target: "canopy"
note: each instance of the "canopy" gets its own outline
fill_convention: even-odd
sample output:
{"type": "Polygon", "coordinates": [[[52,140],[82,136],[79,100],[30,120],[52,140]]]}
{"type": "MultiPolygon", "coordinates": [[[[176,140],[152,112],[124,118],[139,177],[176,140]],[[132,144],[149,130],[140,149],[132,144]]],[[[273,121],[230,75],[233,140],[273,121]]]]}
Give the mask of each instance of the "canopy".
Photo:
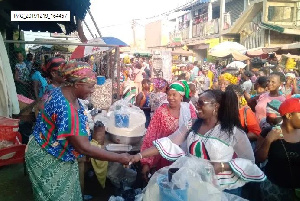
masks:
{"type": "Polygon", "coordinates": [[[195,54],[191,51],[188,51],[180,49],[177,49],[173,51],[170,53],[173,55],[190,56],[193,56],[195,54]]]}
{"type": "Polygon", "coordinates": [[[264,47],[257,47],[259,48],[255,48],[247,50],[247,55],[252,56],[259,56],[264,54],[268,54],[269,53],[278,51],[281,48],[279,47],[270,48],[266,47],[268,48],[264,47]]]}
{"type": "Polygon", "coordinates": [[[19,26],[20,30],[26,30],[39,31],[43,32],[47,31],[52,32],[57,32],[61,33],[62,29],[58,23],[63,24],[65,28],[66,34],[70,34],[72,32],[77,31],[78,24],[76,23],[75,18],[80,20],[84,20],[87,12],[91,4],[89,0],[50,0],[52,1],[40,0],[8,0],[4,1],[0,1],[0,9],[1,13],[0,18],[0,25],[4,26],[0,28],[5,27],[9,25],[16,24],[19,26]],[[17,23],[12,22],[9,17],[5,17],[10,15],[12,11],[70,11],[70,21],[65,22],[63,21],[45,21],[47,22],[39,21],[21,21],[17,23]]]}
{"type": "Polygon", "coordinates": [[[241,54],[245,54],[247,50],[247,48],[240,44],[236,42],[235,42],[225,41],[227,42],[223,42],[217,45],[208,51],[211,56],[220,57],[225,57],[233,53],[233,52],[237,52],[241,54]]]}
{"type": "MultiPolygon", "coordinates": [[[[71,59],[74,59],[83,58],[90,55],[100,52],[109,50],[109,48],[108,47],[86,46],[78,46],[74,51],[71,56],[71,59]]],[[[112,45],[123,46],[127,46],[127,44],[119,39],[111,37],[101,37],[103,38],[98,38],[88,41],[88,43],[95,44],[112,45]]]]}
{"type": "Polygon", "coordinates": [[[235,60],[239,61],[243,61],[251,59],[245,55],[240,53],[241,52],[236,51],[232,51],[231,54],[235,60]]]}
{"type": "Polygon", "coordinates": [[[296,43],[286,44],[282,46],[282,49],[285,49],[283,50],[288,49],[298,49],[299,48],[300,50],[300,42],[298,42],[296,43]]]}

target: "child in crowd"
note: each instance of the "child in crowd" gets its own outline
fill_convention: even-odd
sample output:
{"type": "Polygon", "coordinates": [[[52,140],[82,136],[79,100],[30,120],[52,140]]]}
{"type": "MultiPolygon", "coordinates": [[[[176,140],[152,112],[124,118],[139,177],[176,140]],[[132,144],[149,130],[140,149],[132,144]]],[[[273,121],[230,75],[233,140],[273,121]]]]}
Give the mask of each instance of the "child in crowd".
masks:
{"type": "MultiPolygon", "coordinates": [[[[95,173],[99,182],[103,189],[104,187],[105,189],[105,184],[106,180],[108,163],[107,161],[103,161],[91,158],[91,162],[95,173]]],[[[105,131],[105,127],[102,122],[98,121],[97,121],[94,126],[94,129],[91,142],[91,145],[96,146],[100,148],[104,148],[105,131]]]]}
{"type": "Polygon", "coordinates": [[[248,105],[254,113],[255,111],[255,107],[260,96],[262,94],[266,92],[267,92],[268,88],[268,78],[264,76],[260,76],[262,77],[258,77],[255,84],[254,83],[254,88],[256,91],[256,95],[250,96],[249,94],[245,95],[245,97],[248,103],[248,105]]]}
{"type": "Polygon", "coordinates": [[[141,82],[142,87],[142,91],[137,95],[136,100],[136,106],[140,107],[144,112],[146,117],[146,122],[145,126],[147,129],[150,122],[151,117],[150,115],[151,111],[150,104],[149,96],[150,90],[151,81],[148,79],[143,79],[142,84],[141,82]]]}

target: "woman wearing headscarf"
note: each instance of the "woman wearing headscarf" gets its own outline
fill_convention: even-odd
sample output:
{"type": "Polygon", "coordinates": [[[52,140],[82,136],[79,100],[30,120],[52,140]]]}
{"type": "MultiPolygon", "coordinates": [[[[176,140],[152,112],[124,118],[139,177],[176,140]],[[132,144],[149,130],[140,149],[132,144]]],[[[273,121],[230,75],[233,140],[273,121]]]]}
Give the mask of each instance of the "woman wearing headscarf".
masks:
{"type": "Polygon", "coordinates": [[[45,64],[42,68],[42,73],[43,77],[45,77],[48,82],[47,86],[46,86],[42,96],[39,100],[39,101],[36,108],[35,106],[35,112],[36,116],[37,116],[40,110],[44,107],[44,103],[47,99],[51,91],[57,87],[60,87],[64,82],[65,81],[62,75],[62,73],[61,71],[66,62],[64,59],[56,57],[54,57],[47,60],[46,60],[45,64]]]}
{"type": "Polygon", "coordinates": [[[133,161],[143,160],[147,157],[160,154],[163,157],[171,161],[175,161],[180,157],[186,155],[193,155],[200,158],[209,160],[213,165],[216,175],[218,184],[221,189],[233,194],[240,195],[241,191],[240,187],[251,181],[260,182],[264,180],[265,176],[261,170],[254,164],[254,155],[249,141],[246,135],[241,128],[238,111],[238,102],[236,94],[230,90],[223,92],[219,90],[207,90],[199,96],[197,108],[199,119],[193,125],[190,131],[190,123],[185,124],[170,136],[159,139],[153,141],[154,146],[146,150],[141,150],[142,152],[134,156],[133,161]],[[186,151],[181,144],[186,141],[186,151]]]}
{"type": "Polygon", "coordinates": [[[218,85],[219,85],[219,89],[224,92],[225,92],[227,86],[231,84],[235,85],[238,84],[238,78],[229,73],[224,73],[219,76],[218,85]]]}
{"type": "Polygon", "coordinates": [[[28,148],[25,156],[27,168],[33,189],[35,200],[68,200],[75,201],[82,200],[81,191],[79,181],[79,175],[77,159],[84,155],[97,159],[108,161],[120,162],[127,165],[130,159],[129,155],[112,153],[91,145],[89,141],[91,139],[87,117],[83,106],[78,99],[86,99],[93,93],[96,77],[90,66],[86,63],[82,62],[70,62],[63,67],[62,73],[66,82],[66,86],[60,87],[53,89],[39,114],[31,137],[27,146],[28,148]]]}
{"type": "Polygon", "coordinates": [[[283,120],[283,122],[271,130],[262,141],[256,152],[256,158],[258,162],[262,162],[268,159],[265,170],[265,173],[268,179],[265,182],[261,183],[261,192],[262,200],[269,201],[290,201],[300,199],[295,199],[295,190],[300,188],[300,171],[299,173],[300,165],[300,118],[300,99],[296,98],[290,98],[282,103],[279,108],[279,113],[283,120]]]}
{"type": "Polygon", "coordinates": [[[296,77],[294,73],[287,73],[285,76],[286,81],[285,83],[280,90],[283,95],[288,99],[289,97],[290,99],[293,94],[297,94],[298,93],[297,86],[297,82],[296,77]]]}
{"type": "Polygon", "coordinates": [[[165,79],[161,78],[154,78],[152,82],[153,82],[154,88],[154,92],[149,93],[151,111],[151,117],[152,117],[154,113],[163,103],[167,103],[167,91],[168,83],[165,79]]]}
{"type": "MultiPolygon", "coordinates": [[[[166,137],[173,133],[181,126],[187,123],[191,119],[196,119],[196,113],[193,106],[189,103],[183,102],[184,97],[189,98],[189,89],[188,85],[186,81],[179,81],[171,84],[167,93],[167,99],[168,103],[164,104],[157,109],[154,114],[152,118],[141,147],[141,151],[147,149],[153,146],[152,142],[162,137],[166,137]]],[[[147,158],[141,160],[142,168],[142,172],[143,176],[146,181],[148,180],[148,174],[151,168],[157,170],[163,167],[167,166],[172,163],[165,159],[160,156],[154,156],[147,158]]]]}

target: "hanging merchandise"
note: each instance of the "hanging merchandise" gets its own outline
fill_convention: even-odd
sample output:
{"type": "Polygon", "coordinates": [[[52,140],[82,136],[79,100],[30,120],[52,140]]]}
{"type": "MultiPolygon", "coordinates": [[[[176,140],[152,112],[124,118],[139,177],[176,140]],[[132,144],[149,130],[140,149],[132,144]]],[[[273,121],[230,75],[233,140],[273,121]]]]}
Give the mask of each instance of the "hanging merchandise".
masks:
{"type": "Polygon", "coordinates": [[[286,69],[289,70],[297,68],[296,67],[296,63],[294,58],[288,58],[286,64],[286,69]]]}

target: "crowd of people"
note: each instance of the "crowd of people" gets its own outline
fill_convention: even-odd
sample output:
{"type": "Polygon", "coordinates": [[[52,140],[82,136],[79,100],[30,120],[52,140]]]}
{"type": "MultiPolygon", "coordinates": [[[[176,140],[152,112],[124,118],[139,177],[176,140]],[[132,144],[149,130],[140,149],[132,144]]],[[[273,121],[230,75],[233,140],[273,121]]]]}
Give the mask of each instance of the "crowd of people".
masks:
{"type": "MultiPolygon", "coordinates": [[[[124,164],[140,162],[142,167],[141,171],[142,179],[147,183],[152,172],[169,165],[180,157],[192,155],[210,161],[215,171],[218,185],[226,192],[252,200],[295,200],[300,185],[299,181],[300,153],[299,145],[300,141],[300,102],[296,77],[293,72],[284,73],[274,72],[268,76],[262,72],[252,72],[241,68],[234,72],[226,70],[222,72],[211,63],[205,63],[201,66],[196,62],[173,72],[173,80],[169,82],[162,78],[153,78],[151,74],[152,65],[150,60],[140,58],[132,62],[131,66],[123,66],[121,76],[123,83],[122,97],[126,98],[145,112],[147,132],[142,142],[140,153],[133,155],[112,153],[90,144],[89,140],[96,137],[91,135],[85,111],[79,99],[86,99],[93,93],[96,82],[96,75],[90,65],[84,62],[67,62],[61,58],[50,58],[41,69],[47,83],[47,90],[35,92],[36,96],[41,98],[37,120],[28,144],[28,149],[26,153],[26,162],[36,200],[80,200],[82,196],[79,183],[77,159],[84,155],[103,161],[112,161],[124,164]],[[134,83],[127,86],[129,80],[134,83]]],[[[24,68],[28,68],[19,54],[19,62],[16,66],[15,81],[24,84],[28,81],[24,68]]],[[[33,77],[40,77],[38,73],[33,77]]]]}
{"type": "MultiPolygon", "coordinates": [[[[200,68],[197,62],[173,70],[173,82],[169,84],[166,91],[159,91],[159,97],[164,97],[160,102],[161,106],[157,108],[152,117],[145,137],[143,141],[140,153],[134,156],[134,161],[141,161],[143,178],[148,181],[150,173],[168,165],[180,157],[186,155],[191,155],[210,160],[214,167],[220,185],[224,191],[241,196],[250,200],[291,200],[300,199],[296,196],[300,185],[297,174],[300,163],[300,135],[298,121],[300,109],[300,103],[297,79],[297,72],[275,70],[269,76],[263,71],[249,71],[242,68],[234,70],[230,69],[221,71],[216,69],[214,64],[205,62],[200,68]],[[254,191],[258,192],[256,194],[250,193],[254,191]]],[[[157,82],[161,83],[162,78],[153,78],[154,92],[150,92],[149,101],[152,101],[158,87],[157,82]]]]}

